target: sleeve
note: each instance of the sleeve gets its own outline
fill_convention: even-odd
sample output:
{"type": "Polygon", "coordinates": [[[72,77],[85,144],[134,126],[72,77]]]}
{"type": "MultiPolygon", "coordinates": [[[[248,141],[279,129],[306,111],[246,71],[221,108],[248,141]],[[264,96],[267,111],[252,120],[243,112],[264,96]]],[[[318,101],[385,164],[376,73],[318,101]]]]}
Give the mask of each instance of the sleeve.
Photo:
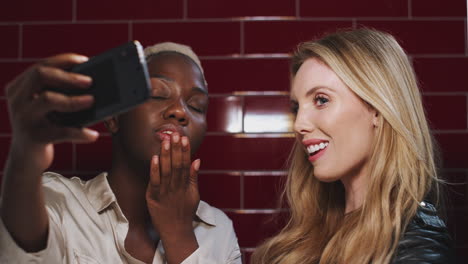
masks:
{"type": "Polygon", "coordinates": [[[58,225],[56,221],[54,221],[49,212],[49,229],[46,248],[40,251],[28,253],[18,246],[11,236],[9,232],[6,228],[1,218],[0,219],[0,263],[58,263],[62,262],[64,249],[64,242],[58,225]]]}

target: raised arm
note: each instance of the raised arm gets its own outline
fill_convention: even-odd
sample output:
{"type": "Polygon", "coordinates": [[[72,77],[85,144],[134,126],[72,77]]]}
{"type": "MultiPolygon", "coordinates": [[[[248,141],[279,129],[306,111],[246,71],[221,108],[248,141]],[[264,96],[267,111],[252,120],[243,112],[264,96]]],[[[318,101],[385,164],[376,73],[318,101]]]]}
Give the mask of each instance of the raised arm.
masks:
{"type": "Polygon", "coordinates": [[[76,64],[85,62],[88,58],[74,54],[62,54],[47,59],[42,62],[32,66],[7,85],[6,92],[10,122],[12,129],[12,138],[9,152],[4,171],[2,186],[2,196],[0,207],[0,215],[5,226],[16,243],[27,252],[35,252],[45,248],[48,234],[48,217],[44,202],[44,197],[41,185],[41,175],[52,163],[54,155],[54,144],[62,142],[91,142],[96,140],[98,136],[97,132],[84,128],[67,128],[54,125],[47,117],[51,111],[72,112],[90,107],[93,103],[93,96],[87,95],[69,97],[62,94],[46,90],[45,87],[57,87],[69,89],[85,89],[89,87],[92,81],[89,77],[82,75],[67,72],[62,70],[76,64]]]}

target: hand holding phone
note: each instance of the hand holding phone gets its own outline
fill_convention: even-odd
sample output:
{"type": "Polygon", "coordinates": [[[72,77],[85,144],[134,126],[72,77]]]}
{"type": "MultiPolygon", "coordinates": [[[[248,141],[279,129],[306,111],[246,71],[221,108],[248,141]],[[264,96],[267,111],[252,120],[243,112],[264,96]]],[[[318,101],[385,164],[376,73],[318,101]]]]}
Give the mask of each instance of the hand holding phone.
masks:
{"type": "Polygon", "coordinates": [[[85,127],[98,122],[110,116],[124,112],[146,101],[150,96],[151,85],[142,46],[138,41],[132,41],[103,53],[95,57],[84,63],[72,67],[69,71],[86,75],[92,77],[92,84],[90,88],[86,90],[50,88],[50,90],[62,93],[71,96],[89,94],[94,97],[94,102],[93,106],[85,110],[70,113],[60,112],[53,112],[48,116],[53,122],[62,126],[85,127]]]}

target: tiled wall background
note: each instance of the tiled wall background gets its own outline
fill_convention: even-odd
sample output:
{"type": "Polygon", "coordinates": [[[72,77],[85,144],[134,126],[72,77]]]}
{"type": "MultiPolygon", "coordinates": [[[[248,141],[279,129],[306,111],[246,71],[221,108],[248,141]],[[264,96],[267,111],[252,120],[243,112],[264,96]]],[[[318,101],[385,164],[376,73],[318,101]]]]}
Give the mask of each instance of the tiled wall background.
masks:
{"type": "MultiPolygon", "coordinates": [[[[26,67],[39,59],[56,53],[74,51],[90,56],[132,39],[138,39],[145,45],[168,40],[190,44],[201,57],[210,89],[209,132],[199,155],[202,159],[202,172],[200,178],[201,198],[222,209],[233,219],[246,262],[257,244],[267,236],[275,232],[279,224],[268,220],[273,213],[284,214],[284,210],[276,210],[276,202],[285,174],[285,163],[292,141],[288,97],[288,54],[297,43],[339,28],[356,28],[363,25],[388,31],[396,35],[413,60],[420,81],[429,118],[443,153],[446,180],[459,184],[450,187],[449,225],[455,240],[460,263],[468,262],[468,189],[466,183],[468,176],[468,50],[466,38],[466,2],[462,0],[331,0],[323,1],[301,0],[225,0],[136,0],[130,1],[112,0],[53,0],[35,1],[17,0],[2,3],[0,10],[0,82],[1,86],[26,67]]],[[[104,133],[101,139],[93,145],[62,144],[57,146],[57,155],[52,169],[67,174],[88,176],[109,168],[111,147],[109,134],[104,133]]],[[[11,137],[3,88],[0,92],[0,163],[4,162],[11,137]]],[[[105,132],[101,124],[98,129],[105,132]]]]}

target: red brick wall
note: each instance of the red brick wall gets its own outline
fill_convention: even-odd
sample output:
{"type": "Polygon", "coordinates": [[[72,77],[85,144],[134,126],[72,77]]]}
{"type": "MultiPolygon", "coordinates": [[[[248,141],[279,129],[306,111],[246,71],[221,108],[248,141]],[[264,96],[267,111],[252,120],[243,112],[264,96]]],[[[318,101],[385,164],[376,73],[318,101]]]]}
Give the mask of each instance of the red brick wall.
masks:
{"type": "MultiPolygon", "coordinates": [[[[324,1],[290,0],[225,1],[213,0],[137,0],[129,1],[113,0],[55,0],[33,1],[17,0],[4,3],[0,9],[0,82],[2,86],[25,67],[40,58],[61,52],[72,51],[93,55],[129,40],[138,39],[145,45],[168,40],[190,44],[202,59],[210,89],[209,132],[199,155],[202,159],[200,186],[202,199],[224,210],[233,219],[240,243],[247,261],[253,248],[268,235],[276,231],[275,222],[265,222],[276,210],[276,201],[284,174],[284,163],[292,143],[290,117],[288,113],[288,67],[287,54],[299,42],[341,27],[355,28],[362,24],[394,33],[413,59],[423,92],[425,102],[433,130],[440,144],[444,159],[444,174],[450,182],[465,183],[468,177],[468,51],[466,39],[466,2],[462,0],[445,1],[441,0],[330,0],[324,1]]],[[[110,136],[104,133],[103,137],[94,145],[61,144],[57,148],[57,155],[52,169],[66,174],[91,175],[110,167],[110,136]]],[[[468,262],[468,185],[458,185],[449,188],[451,201],[449,224],[454,237],[461,264],[468,262]]],[[[0,89],[0,164],[4,162],[11,136],[5,105],[4,90],[0,89]]],[[[102,125],[97,128],[104,131],[102,125]]]]}

